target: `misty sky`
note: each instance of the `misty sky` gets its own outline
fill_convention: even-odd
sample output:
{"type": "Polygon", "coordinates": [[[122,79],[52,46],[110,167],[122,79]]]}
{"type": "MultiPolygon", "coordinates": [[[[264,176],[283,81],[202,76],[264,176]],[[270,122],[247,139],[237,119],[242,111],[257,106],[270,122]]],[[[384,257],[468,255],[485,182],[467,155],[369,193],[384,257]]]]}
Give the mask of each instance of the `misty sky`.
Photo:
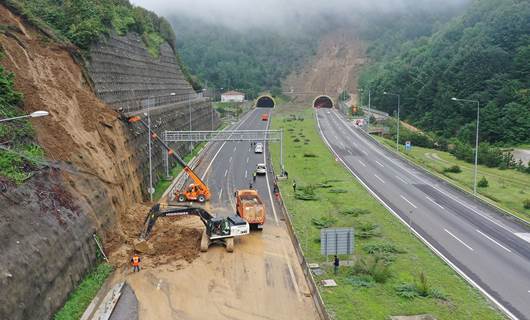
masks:
{"type": "Polygon", "coordinates": [[[466,2],[470,0],[171,0],[130,0],[133,4],[138,5],[167,17],[181,14],[202,19],[208,22],[217,23],[236,28],[272,26],[285,27],[309,17],[320,16],[323,12],[327,15],[347,20],[348,15],[361,11],[388,13],[406,10],[413,6],[426,8],[434,11],[436,7],[451,6],[466,2]]]}

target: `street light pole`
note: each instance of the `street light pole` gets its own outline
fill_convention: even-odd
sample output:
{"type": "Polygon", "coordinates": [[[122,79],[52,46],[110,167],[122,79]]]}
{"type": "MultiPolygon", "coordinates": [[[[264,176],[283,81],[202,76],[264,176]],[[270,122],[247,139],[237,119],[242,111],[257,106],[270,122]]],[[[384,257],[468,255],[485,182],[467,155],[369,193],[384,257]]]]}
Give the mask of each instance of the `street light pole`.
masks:
{"type": "Polygon", "coordinates": [[[384,92],[384,95],[389,95],[396,96],[397,98],[397,125],[396,144],[396,151],[399,152],[399,141],[400,123],[400,94],[391,93],[387,92],[384,92]]]}
{"type": "Polygon", "coordinates": [[[457,101],[476,103],[477,104],[477,108],[476,129],[475,149],[474,166],[474,183],[473,190],[475,196],[477,192],[477,184],[478,162],[478,158],[479,136],[479,132],[480,110],[480,103],[478,100],[474,100],[460,99],[454,97],[450,100],[457,101]]]}
{"type": "Polygon", "coordinates": [[[149,189],[148,191],[151,203],[153,200],[153,191],[152,170],[152,154],[151,133],[151,129],[150,108],[150,103],[151,99],[149,97],[148,99],[147,108],[148,128],[148,142],[149,162],[149,189]]]}
{"type": "MultiPolygon", "coordinates": [[[[191,134],[192,128],[192,118],[191,103],[190,96],[188,93],[188,97],[189,115],[189,130],[191,134]]],[[[190,141],[190,152],[192,152],[193,148],[193,143],[194,142],[190,141]]]]}
{"type": "Polygon", "coordinates": [[[16,120],[26,118],[35,118],[40,117],[47,116],[50,114],[46,111],[35,111],[30,114],[21,116],[14,117],[10,118],[0,119],[0,122],[4,122],[16,120]]]}
{"type": "Polygon", "coordinates": [[[368,110],[369,116],[368,114],[367,129],[369,133],[370,120],[371,114],[371,91],[372,90],[368,89],[368,110]]]}

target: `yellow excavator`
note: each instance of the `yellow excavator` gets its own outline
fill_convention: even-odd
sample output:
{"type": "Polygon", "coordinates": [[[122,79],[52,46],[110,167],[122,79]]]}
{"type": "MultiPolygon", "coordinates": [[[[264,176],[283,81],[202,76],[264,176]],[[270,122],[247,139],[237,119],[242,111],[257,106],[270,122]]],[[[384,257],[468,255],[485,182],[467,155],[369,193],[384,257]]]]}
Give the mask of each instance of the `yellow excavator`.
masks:
{"type": "MultiPolygon", "coordinates": [[[[151,129],[151,138],[161,144],[167,151],[169,156],[172,156],[179,164],[183,166],[184,170],[193,182],[187,186],[182,190],[174,190],[175,198],[178,202],[192,201],[196,201],[203,203],[208,200],[210,200],[211,194],[209,189],[199,176],[190,168],[182,158],[178,155],[151,129]]],[[[135,123],[137,122],[141,124],[148,130],[150,129],[143,119],[138,116],[133,116],[128,118],[128,123],[135,123]]]]}

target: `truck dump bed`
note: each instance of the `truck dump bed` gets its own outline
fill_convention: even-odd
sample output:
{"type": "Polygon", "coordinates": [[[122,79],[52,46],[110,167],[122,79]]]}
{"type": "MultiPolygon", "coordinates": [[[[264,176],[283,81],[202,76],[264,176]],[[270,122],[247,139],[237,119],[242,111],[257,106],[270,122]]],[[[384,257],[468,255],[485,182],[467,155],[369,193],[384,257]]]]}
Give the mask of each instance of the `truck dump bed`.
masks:
{"type": "Polygon", "coordinates": [[[258,194],[256,190],[241,190],[236,193],[236,198],[237,212],[239,216],[246,220],[249,224],[253,225],[257,225],[259,227],[265,223],[265,208],[261,199],[258,194]]]}

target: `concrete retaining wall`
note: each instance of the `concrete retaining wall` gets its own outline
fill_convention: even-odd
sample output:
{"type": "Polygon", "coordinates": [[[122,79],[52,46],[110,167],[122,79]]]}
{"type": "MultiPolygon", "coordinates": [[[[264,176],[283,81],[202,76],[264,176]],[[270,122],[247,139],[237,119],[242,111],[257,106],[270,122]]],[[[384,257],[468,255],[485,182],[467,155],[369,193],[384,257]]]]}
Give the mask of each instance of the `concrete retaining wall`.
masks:
{"type": "MultiPolygon", "coordinates": [[[[149,107],[151,119],[152,130],[161,136],[165,130],[190,130],[190,108],[191,110],[191,130],[210,130],[217,128],[219,121],[218,114],[212,110],[211,103],[195,92],[183,75],[177,63],[173,49],[166,42],[160,47],[160,57],[154,58],[149,54],[145,45],[140,36],[134,33],[130,33],[125,36],[112,35],[108,38],[92,46],[88,66],[88,70],[98,97],[113,108],[122,110],[129,115],[137,114],[143,117],[149,107]]],[[[128,142],[137,151],[134,156],[140,165],[137,170],[143,181],[142,191],[146,194],[149,183],[148,134],[140,125],[130,124],[128,142]]],[[[153,143],[152,154],[153,176],[153,185],[165,175],[163,156],[163,148],[153,143]]],[[[172,146],[181,157],[190,151],[188,142],[172,146]]]]}

